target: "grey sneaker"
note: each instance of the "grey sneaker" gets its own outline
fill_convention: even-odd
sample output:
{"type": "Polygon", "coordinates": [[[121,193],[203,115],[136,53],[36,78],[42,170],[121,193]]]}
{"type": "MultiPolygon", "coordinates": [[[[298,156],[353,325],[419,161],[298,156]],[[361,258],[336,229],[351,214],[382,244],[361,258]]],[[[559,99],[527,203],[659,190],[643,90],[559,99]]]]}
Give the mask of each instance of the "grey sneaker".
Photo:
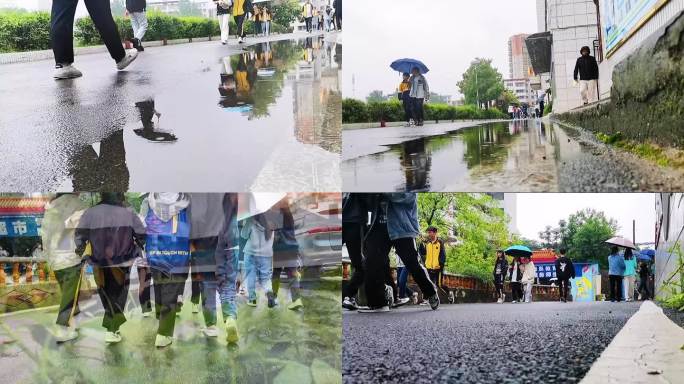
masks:
{"type": "Polygon", "coordinates": [[[57,80],[76,78],[83,76],[81,71],[80,71],[71,64],[57,64],[54,71],[53,78],[57,80]]]}
{"type": "Polygon", "coordinates": [[[410,299],[406,297],[404,298],[398,298],[396,302],[394,303],[393,308],[396,308],[404,305],[408,303],[410,300],[410,299]]]}
{"type": "Polygon", "coordinates": [[[394,304],[394,299],[393,290],[391,286],[387,285],[385,285],[385,298],[387,302],[389,307],[392,307],[394,304]]]}
{"type": "Polygon", "coordinates": [[[428,300],[431,308],[434,310],[438,309],[440,302],[438,294],[436,294],[431,297],[428,300]]]}
{"type": "Polygon", "coordinates": [[[118,62],[116,64],[118,70],[122,70],[129,66],[137,57],[138,53],[138,51],[134,49],[126,51],[126,56],[118,62]]]}

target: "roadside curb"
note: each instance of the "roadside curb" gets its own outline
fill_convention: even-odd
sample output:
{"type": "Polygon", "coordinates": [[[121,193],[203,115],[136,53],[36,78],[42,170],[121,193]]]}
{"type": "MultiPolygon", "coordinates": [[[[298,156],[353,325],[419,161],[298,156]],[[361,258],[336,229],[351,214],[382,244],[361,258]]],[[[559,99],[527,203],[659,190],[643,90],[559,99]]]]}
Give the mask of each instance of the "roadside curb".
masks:
{"type": "MultiPolygon", "coordinates": [[[[378,128],[403,127],[407,123],[403,122],[386,122],[385,127],[381,127],[379,122],[374,122],[370,123],[350,123],[342,124],[342,129],[345,130],[367,129],[378,128]]],[[[443,124],[458,123],[475,122],[473,123],[482,122],[488,122],[507,121],[509,120],[493,119],[468,119],[464,120],[442,120],[438,122],[425,120],[424,125],[434,125],[443,124]]]]}
{"type": "Polygon", "coordinates": [[[669,319],[657,305],[650,301],[646,301],[641,305],[639,310],[632,316],[592,366],[588,373],[580,383],[585,384],[628,383],[674,383],[681,382],[684,375],[684,350],[680,349],[684,346],[684,330],[669,319]]]}
{"type": "MultiPolygon", "coordinates": [[[[52,60],[54,55],[52,50],[41,50],[38,51],[0,53],[0,65],[7,64],[23,63],[47,60],[52,60]]],[[[311,34],[297,32],[281,34],[274,33],[267,37],[249,37],[244,46],[270,41],[276,41],[295,37],[309,37],[321,35],[328,35],[329,33],[321,33],[311,34]]],[[[214,37],[189,38],[161,41],[144,41],[144,47],[156,47],[200,42],[215,41],[220,42],[220,36],[212,36],[214,37]]],[[[74,47],[74,55],[77,56],[108,52],[106,46],[102,45],[97,46],[79,47],[74,47]]],[[[240,46],[232,35],[228,42],[229,46],[240,46]]]]}

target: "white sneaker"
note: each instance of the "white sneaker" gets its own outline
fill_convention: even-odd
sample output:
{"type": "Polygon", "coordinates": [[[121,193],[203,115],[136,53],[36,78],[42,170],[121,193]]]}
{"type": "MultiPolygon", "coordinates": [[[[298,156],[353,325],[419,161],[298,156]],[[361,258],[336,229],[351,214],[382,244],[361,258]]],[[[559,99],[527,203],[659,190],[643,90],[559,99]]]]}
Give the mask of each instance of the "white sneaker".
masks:
{"type": "Polygon", "coordinates": [[[297,310],[303,307],[303,303],[300,297],[298,299],[290,303],[287,307],[290,310],[297,310]]]}
{"type": "Polygon", "coordinates": [[[199,313],[200,309],[200,308],[199,304],[194,304],[193,302],[192,307],[192,313],[199,313]]]}
{"type": "Polygon", "coordinates": [[[505,301],[505,296],[506,298],[505,294],[502,294],[502,298],[501,299],[502,301],[500,302],[504,303],[505,301]]]}
{"type": "Polygon", "coordinates": [[[361,308],[361,306],[358,310],[358,312],[363,313],[376,313],[389,312],[390,310],[389,306],[385,305],[385,306],[375,308],[369,307],[361,308]]]}
{"type": "Polygon", "coordinates": [[[119,331],[115,331],[117,332],[106,332],[105,337],[105,342],[110,344],[122,342],[122,337],[119,331]]]}
{"type": "Polygon", "coordinates": [[[78,337],[78,332],[74,329],[70,327],[66,327],[64,326],[58,325],[54,335],[57,343],[61,343],[75,339],[78,337]]]}
{"type": "Polygon", "coordinates": [[[53,77],[58,80],[65,79],[77,78],[82,76],[82,72],[77,69],[73,65],[69,64],[68,65],[58,64],[55,68],[54,72],[53,77]]]}
{"type": "Polygon", "coordinates": [[[497,303],[502,303],[502,301],[503,303],[502,298],[499,298],[497,301],[497,303]]]}
{"type": "Polygon", "coordinates": [[[122,70],[129,66],[137,57],[138,53],[138,51],[134,49],[133,49],[126,51],[126,56],[118,62],[116,64],[118,70],[122,70]]]}
{"type": "Polygon", "coordinates": [[[145,318],[147,318],[151,316],[152,312],[153,311],[145,311],[147,312],[143,312],[142,315],[145,318]]]}
{"type": "Polygon", "coordinates": [[[393,308],[396,308],[402,306],[406,304],[410,301],[410,299],[406,297],[402,298],[398,298],[396,302],[394,303],[393,308]]]}
{"type": "Polygon", "coordinates": [[[206,337],[217,337],[218,335],[218,330],[216,326],[214,325],[213,325],[203,329],[203,333],[204,333],[206,337]]]}
{"type": "Polygon", "coordinates": [[[169,336],[165,336],[158,334],[156,336],[155,343],[155,347],[160,348],[166,347],[173,343],[173,337],[169,336]]]}
{"type": "Polygon", "coordinates": [[[226,341],[230,344],[237,343],[239,338],[237,324],[236,319],[232,317],[228,317],[225,321],[226,333],[226,341]]]}

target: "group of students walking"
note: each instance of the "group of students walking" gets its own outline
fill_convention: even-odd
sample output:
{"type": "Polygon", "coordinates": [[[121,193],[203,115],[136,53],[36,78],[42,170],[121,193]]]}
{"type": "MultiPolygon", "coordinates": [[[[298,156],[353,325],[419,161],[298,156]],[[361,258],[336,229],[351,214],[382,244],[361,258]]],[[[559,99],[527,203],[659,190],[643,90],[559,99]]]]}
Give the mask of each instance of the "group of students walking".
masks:
{"type": "MultiPolygon", "coordinates": [[[[343,242],[347,248],[353,270],[352,276],[343,289],[343,299],[342,306],[347,309],[362,312],[388,312],[390,308],[406,304],[409,300],[407,287],[397,288],[391,273],[389,255],[392,247],[406,272],[401,272],[399,280],[405,282],[409,273],[420,289],[433,311],[439,307],[440,301],[435,283],[431,280],[428,271],[421,262],[415,239],[420,235],[417,206],[416,193],[384,193],[368,194],[346,193],[343,196],[343,242]],[[367,306],[359,306],[355,300],[361,285],[363,285],[367,306]],[[398,297],[400,290],[406,296],[398,297]]],[[[436,254],[430,253],[430,258],[436,257],[435,267],[439,268],[440,250],[435,246],[436,254]]]]}
{"type": "Polygon", "coordinates": [[[429,87],[426,78],[420,72],[419,68],[416,67],[412,69],[411,74],[407,73],[402,73],[402,81],[398,88],[398,97],[402,102],[406,124],[407,127],[412,125],[421,126],[424,124],[424,102],[428,102],[430,97],[429,87]]]}
{"type": "Polygon", "coordinates": [[[333,7],[328,6],[318,9],[312,4],[310,0],[306,0],[301,9],[301,18],[305,24],[306,31],[310,33],[316,30],[329,32],[337,29],[341,29],[341,0],[333,0],[333,7]]]}
{"type": "Polygon", "coordinates": [[[635,300],[635,287],[643,300],[647,300],[652,296],[649,287],[650,269],[649,264],[645,261],[638,262],[631,248],[626,248],[621,255],[618,247],[614,245],[611,249],[611,253],[608,259],[609,269],[608,273],[609,277],[609,283],[610,301],[615,302],[635,300]],[[636,286],[637,276],[639,277],[639,282],[638,287],[636,286]]]}
{"type": "Polygon", "coordinates": [[[217,8],[217,16],[219,20],[219,25],[221,33],[221,43],[226,45],[230,34],[229,27],[230,17],[232,16],[236,24],[236,36],[240,44],[244,43],[246,37],[245,20],[252,20],[254,27],[254,35],[257,36],[261,35],[266,36],[270,35],[272,21],[274,16],[272,10],[266,6],[261,6],[254,4],[249,0],[213,0],[217,8]]]}
{"type": "Polygon", "coordinates": [[[154,346],[165,347],[172,344],[176,318],[183,303],[182,297],[187,279],[191,277],[193,312],[199,312],[200,297],[205,326],[202,332],[208,337],[217,337],[217,295],[225,325],[226,339],[230,344],[238,341],[237,315],[238,309],[236,298],[239,279],[239,252],[243,255],[249,306],[257,306],[256,284],[260,284],[265,292],[269,309],[276,306],[281,272],[287,272],[292,298],[289,309],[298,310],[303,306],[299,291],[299,253],[294,234],[294,221],[287,202],[283,200],[267,211],[245,218],[238,227],[237,219],[238,201],[236,193],[151,193],[144,199],[138,213],[126,205],[123,193],[101,193],[101,202],[90,208],[75,194],[59,194],[46,207],[42,240],[49,264],[54,271],[62,293],[55,337],[59,343],[78,338],[74,318],[79,312],[78,299],[85,264],[92,266],[98,294],[104,308],[103,326],[106,330],[105,343],[118,343],[123,339],[119,328],[127,321],[124,312],[128,295],[131,269],[136,266],[140,283],[139,298],[143,317],[149,317],[153,312],[158,321],[158,330],[154,346]],[[273,268],[275,237],[288,244],[287,257],[293,261],[280,268],[273,268]],[[150,288],[154,291],[154,307],[151,300],[150,288]]]}

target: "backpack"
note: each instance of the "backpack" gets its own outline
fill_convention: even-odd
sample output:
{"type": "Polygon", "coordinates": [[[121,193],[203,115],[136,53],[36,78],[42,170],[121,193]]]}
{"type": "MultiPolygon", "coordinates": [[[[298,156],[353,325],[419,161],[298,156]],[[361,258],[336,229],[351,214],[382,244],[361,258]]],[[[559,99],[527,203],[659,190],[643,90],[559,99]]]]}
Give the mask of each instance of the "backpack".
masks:
{"type": "Polygon", "coordinates": [[[170,220],[165,222],[159,219],[151,208],[145,217],[146,231],[146,237],[145,250],[148,262],[150,267],[168,273],[179,273],[186,272],[190,262],[190,227],[187,215],[187,209],[182,210],[170,220]]]}

